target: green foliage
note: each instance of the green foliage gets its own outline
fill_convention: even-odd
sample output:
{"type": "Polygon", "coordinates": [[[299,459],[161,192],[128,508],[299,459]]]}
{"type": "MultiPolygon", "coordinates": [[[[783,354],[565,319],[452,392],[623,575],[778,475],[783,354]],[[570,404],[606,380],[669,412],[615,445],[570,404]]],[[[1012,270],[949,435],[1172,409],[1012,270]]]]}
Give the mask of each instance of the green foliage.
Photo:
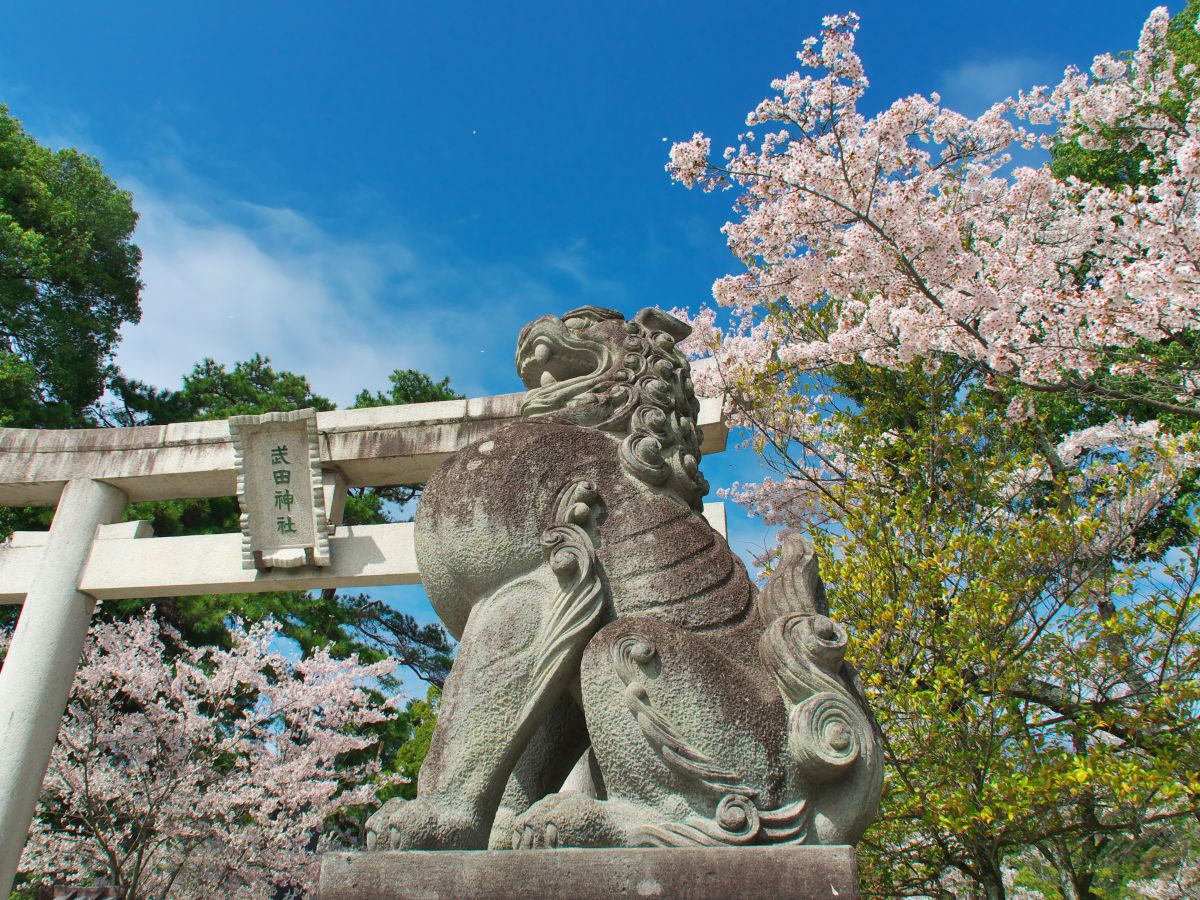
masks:
{"type": "Polygon", "coordinates": [[[436,723],[441,694],[439,687],[431,686],[424,700],[413,699],[409,701],[401,718],[408,726],[408,737],[395,753],[393,770],[409,779],[408,783],[400,786],[395,795],[410,799],[416,798],[420,766],[428,752],[436,723]]]}
{"type": "MultiPolygon", "coordinates": [[[[1071,861],[1085,888],[1103,874],[1109,853],[1155,818],[1182,814],[1194,806],[1196,761],[1196,644],[1187,585],[1195,575],[1194,558],[1180,568],[1181,591],[1137,592],[1138,580],[1165,576],[1145,566],[1122,570],[1095,564],[1090,547],[1103,525],[1089,509],[1058,493],[999,518],[990,512],[1005,505],[993,494],[1018,476],[1019,457],[992,451],[994,421],[966,411],[943,420],[938,436],[904,434],[901,451],[881,450],[897,480],[850,487],[840,536],[825,535],[830,590],[840,615],[860,638],[856,658],[870,661],[864,676],[885,736],[890,766],[883,820],[869,835],[863,865],[869,879],[891,893],[930,884],[948,865],[987,885],[1008,855],[1032,846],[1049,846],[1071,861]],[[1125,693],[1126,670],[1141,672],[1158,660],[1161,676],[1125,693]],[[911,853],[914,837],[924,852],[911,853]]],[[[1142,474],[1132,469],[1113,478],[1113,491],[1135,489],[1142,474]]]]}
{"type": "MultiPolygon", "coordinates": [[[[390,387],[387,392],[371,392],[364,389],[356,397],[352,408],[365,408],[392,405],[433,402],[460,399],[464,396],[451,389],[448,376],[436,382],[428,375],[419,370],[394,370],[389,377],[390,387]]],[[[364,524],[371,521],[371,516],[382,517],[384,504],[395,504],[402,507],[415,499],[421,490],[419,485],[406,485],[362,491],[352,491],[347,499],[345,516],[348,524],[364,524]]]]}
{"type": "Polygon", "coordinates": [[[223,419],[232,416],[296,410],[310,407],[322,411],[335,409],[333,402],[313,392],[308,381],[303,375],[272,369],[269,359],[256,354],[250,360],[235,363],[232,370],[208,358],[195,365],[191,373],[184,376],[180,391],[159,390],[119,375],[113,380],[113,392],[118,401],[100,411],[105,424],[123,426],[140,424],[157,425],[199,420],[223,419]]]}
{"type": "Polygon", "coordinates": [[[32,363],[14,354],[6,353],[0,356],[0,427],[17,427],[22,423],[28,423],[36,421],[41,411],[41,405],[38,401],[38,373],[32,363]]]}
{"type": "Polygon", "coordinates": [[[389,377],[390,387],[386,393],[381,391],[373,393],[365,389],[357,395],[352,408],[363,408],[460,399],[464,396],[451,389],[448,376],[435,382],[430,376],[417,370],[394,370],[389,377]]]}
{"type": "Polygon", "coordinates": [[[78,424],[102,392],[110,372],[110,361],[121,324],[140,320],[139,250],[130,240],[137,220],[130,193],[119,190],[97,161],[73,148],[53,151],[38,144],[4,106],[0,109],[0,426],[64,427],[78,424]]]}
{"type": "Polygon", "coordinates": [[[804,449],[781,438],[795,395],[833,392],[845,400],[824,419],[852,476],[822,484],[837,521],[814,534],[834,613],[855,635],[853,654],[885,738],[888,771],[881,818],[869,831],[859,852],[866,892],[886,896],[945,893],[947,872],[1002,897],[1002,867],[1024,858],[1028,888],[1045,875],[1069,897],[1109,896],[1133,870],[1142,835],[1200,807],[1200,639],[1194,593],[1200,574],[1194,504],[1177,504],[1171,529],[1140,527],[1123,502],[1153,485],[1158,467],[1138,453],[1115,453],[1086,479],[1029,478],[1030,468],[1043,466],[1049,434],[1079,424],[1081,412],[1062,406],[1018,424],[1005,417],[1006,398],[971,382],[971,373],[948,362],[935,369],[914,365],[897,373],[862,364],[840,367],[819,385],[779,368],[759,385],[739,384],[743,403],[758,389],[753,406],[761,420],[777,426],[774,459],[794,473],[804,449]]]}
{"type": "Polygon", "coordinates": [[[365,658],[390,657],[436,688],[443,686],[453,660],[453,646],[444,629],[438,624],[419,625],[416,619],[364,594],[338,596],[338,625],[352,642],[351,646],[365,658]]]}

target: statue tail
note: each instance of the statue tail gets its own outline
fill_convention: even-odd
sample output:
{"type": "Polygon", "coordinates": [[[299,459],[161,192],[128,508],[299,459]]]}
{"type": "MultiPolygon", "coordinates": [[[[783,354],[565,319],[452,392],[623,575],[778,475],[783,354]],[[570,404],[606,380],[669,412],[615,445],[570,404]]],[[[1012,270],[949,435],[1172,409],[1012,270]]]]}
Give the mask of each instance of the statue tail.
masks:
{"type": "Polygon", "coordinates": [[[760,657],[775,679],[785,702],[790,708],[788,723],[788,750],[798,778],[811,792],[826,784],[846,780],[830,794],[837,797],[825,820],[843,841],[856,841],[875,814],[882,786],[882,751],[879,730],[849,664],[843,661],[848,637],[844,628],[828,617],[829,609],[815,551],[798,534],[785,534],[779,565],[760,593],[760,607],[768,624],[759,642],[760,657]]]}

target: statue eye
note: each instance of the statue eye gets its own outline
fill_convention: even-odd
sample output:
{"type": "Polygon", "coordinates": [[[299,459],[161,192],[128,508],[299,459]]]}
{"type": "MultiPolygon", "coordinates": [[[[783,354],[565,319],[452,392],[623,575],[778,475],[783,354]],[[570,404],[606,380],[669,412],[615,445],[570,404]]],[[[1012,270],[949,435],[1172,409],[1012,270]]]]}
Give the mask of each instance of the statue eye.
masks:
{"type": "Polygon", "coordinates": [[[569,329],[575,331],[586,327],[587,321],[580,317],[569,317],[564,320],[564,326],[569,329]]]}

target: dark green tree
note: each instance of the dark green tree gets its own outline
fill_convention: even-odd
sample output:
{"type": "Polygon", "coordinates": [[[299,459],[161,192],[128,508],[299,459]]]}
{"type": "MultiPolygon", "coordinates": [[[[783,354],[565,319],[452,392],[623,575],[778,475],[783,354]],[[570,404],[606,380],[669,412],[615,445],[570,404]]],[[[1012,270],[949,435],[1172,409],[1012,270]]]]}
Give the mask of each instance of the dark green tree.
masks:
{"type": "Polygon", "coordinates": [[[73,148],[53,151],[34,140],[4,106],[0,104],[0,426],[65,427],[81,425],[88,410],[101,395],[112,372],[111,359],[121,324],[140,320],[140,252],[131,239],[137,220],[129,193],[118,188],[95,159],[73,148]]]}
{"type": "Polygon", "coordinates": [[[393,770],[408,778],[409,782],[398,789],[394,794],[412,800],[417,794],[419,770],[428,751],[437,721],[437,714],[441,696],[440,688],[432,686],[428,689],[425,699],[413,699],[408,702],[403,713],[398,717],[408,729],[406,742],[401,744],[394,757],[393,770]]]}
{"type": "MultiPolygon", "coordinates": [[[[78,427],[90,425],[95,404],[114,372],[111,360],[121,324],[140,320],[140,252],[131,239],[137,220],[130,193],[120,190],[95,159],[75,149],[52,150],[37,143],[4,105],[0,105],[0,427],[78,427]]],[[[0,540],[13,530],[49,527],[50,510],[0,507],[0,540]]],[[[0,610],[0,624],[13,612],[0,610]]]]}
{"type": "MultiPolygon", "coordinates": [[[[401,370],[393,370],[389,377],[390,386],[387,392],[378,391],[373,393],[365,389],[359,392],[353,404],[353,408],[362,408],[432,402],[460,399],[464,396],[451,389],[448,376],[436,382],[426,373],[413,369],[401,370]]],[[[403,485],[384,488],[365,490],[352,490],[347,502],[346,519],[349,524],[368,523],[372,515],[382,515],[384,504],[395,504],[401,508],[415,499],[420,491],[420,485],[403,485]]]]}

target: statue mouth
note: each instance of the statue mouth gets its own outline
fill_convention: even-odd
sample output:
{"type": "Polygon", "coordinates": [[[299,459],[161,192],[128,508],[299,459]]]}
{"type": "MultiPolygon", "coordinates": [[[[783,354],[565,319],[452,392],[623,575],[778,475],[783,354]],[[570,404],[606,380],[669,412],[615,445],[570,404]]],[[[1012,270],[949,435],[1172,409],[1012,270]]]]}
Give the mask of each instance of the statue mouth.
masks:
{"type": "Polygon", "coordinates": [[[552,385],[598,374],[595,369],[596,361],[595,357],[584,353],[573,352],[561,347],[554,347],[547,341],[534,342],[532,352],[521,364],[519,375],[527,388],[532,389],[548,387],[552,385]]]}
{"type": "Polygon", "coordinates": [[[592,382],[608,368],[608,354],[603,352],[603,345],[571,334],[558,317],[546,316],[530,324],[521,335],[517,351],[517,373],[528,390],[558,394],[592,382]]]}

